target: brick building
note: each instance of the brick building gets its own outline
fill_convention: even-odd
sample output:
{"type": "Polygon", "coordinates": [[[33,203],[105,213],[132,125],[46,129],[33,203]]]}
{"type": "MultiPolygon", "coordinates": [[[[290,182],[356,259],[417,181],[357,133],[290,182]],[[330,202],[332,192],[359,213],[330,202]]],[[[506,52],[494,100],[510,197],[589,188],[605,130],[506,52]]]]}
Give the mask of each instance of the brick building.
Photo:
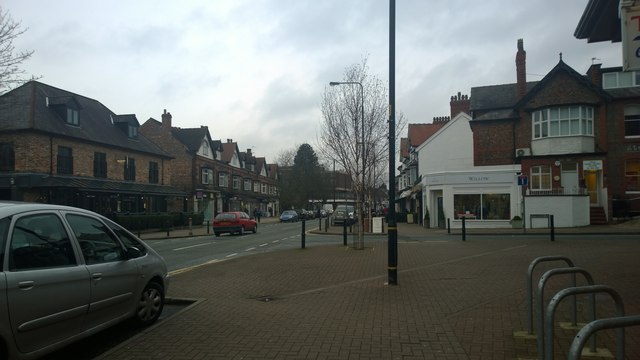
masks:
{"type": "Polygon", "coordinates": [[[190,211],[204,214],[205,220],[211,220],[217,212],[245,210],[251,213],[257,208],[264,214],[273,213],[279,210],[277,183],[277,173],[271,173],[270,169],[277,171],[277,167],[269,166],[264,157],[255,157],[249,148],[246,152],[240,152],[236,143],[229,139],[224,143],[219,140],[212,140],[208,127],[192,128],[182,128],[172,126],[172,115],[165,110],[160,121],[150,118],[141,127],[141,132],[163,149],[173,156],[171,178],[172,184],[187,194],[185,207],[190,211]]]}
{"type": "Polygon", "coordinates": [[[139,133],[139,124],[134,114],[117,115],[98,101],[35,81],[31,81],[0,96],[0,198],[77,206],[105,214],[181,211],[184,193],[171,186],[169,177],[171,156],[139,133]]]}

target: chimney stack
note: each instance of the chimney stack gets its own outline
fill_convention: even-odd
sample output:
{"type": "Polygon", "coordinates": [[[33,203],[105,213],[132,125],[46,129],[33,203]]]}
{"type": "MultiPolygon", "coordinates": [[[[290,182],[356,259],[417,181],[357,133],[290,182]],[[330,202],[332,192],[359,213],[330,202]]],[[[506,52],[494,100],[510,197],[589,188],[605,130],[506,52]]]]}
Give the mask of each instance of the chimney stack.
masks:
{"type": "Polygon", "coordinates": [[[601,88],[602,86],[601,80],[602,78],[601,65],[603,64],[592,64],[588,70],[587,73],[588,77],[593,84],[601,88]]]}
{"type": "Polygon", "coordinates": [[[518,39],[517,46],[518,50],[516,56],[517,85],[517,100],[523,98],[526,93],[526,52],[523,47],[523,39],[518,39]]]}
{"type": "Polygon", "coordinates": [[[463,95],[459,91],[457,95],[451,96],[450,107],[451,112],[450,117],[452,119],[462,112],[470,114],[470,101],[468,95],[463,95]]]}
{"type": "Polygon", "coordinates": [[[164,109],[164,111],[161,117],[162,121],[162,127],[166,132],[170,132],[172,127],[172,115],[165,110],[167,109],[164,109]]]}

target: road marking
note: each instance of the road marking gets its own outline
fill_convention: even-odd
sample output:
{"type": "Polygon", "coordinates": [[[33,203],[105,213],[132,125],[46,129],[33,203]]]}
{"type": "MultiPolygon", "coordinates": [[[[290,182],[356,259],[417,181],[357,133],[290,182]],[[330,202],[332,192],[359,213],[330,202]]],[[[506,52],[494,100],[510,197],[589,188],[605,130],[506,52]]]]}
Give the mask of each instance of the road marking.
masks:
{"type": "Polygon", "coordinates": [[[275,240],[273,241],[271,242],[273,243],[277,243],[281,240],[275,240]]]}
{"type": "Polygon", "coordinates": [[[268,243],[264,243],[258,246],[263,247],[268,245],[268,243]]]}
{"type": "Polygon", "coordinates": [[[198,244],[190,246],[182,247],[173,249],[173,251],[178,251],[187,249],[196,247],[203,246],[211,244],[212,243],[201,243],[203,244],[198,244]]]}
{"type": "Polygon", "coordinates": [[[174,270],[169,272],[170,277],[171,276],[187,272],[203,266],[215,263],[222,261],[222,260],[217,259],[213,259],[204,263],[184,268],[174,270]]]}
{"type": "Polygon", "coordinates": [[[231,257],[238,255],[237,253],[234,253],[230,254],[224,257],[228,258],[231,257]]]}
{"type": "Polygon", "coordinates": [[[252,248],[249,248],[245,250],[246,252],[251,251],[257,249],[254,247],[250,247],[252,248]]]}

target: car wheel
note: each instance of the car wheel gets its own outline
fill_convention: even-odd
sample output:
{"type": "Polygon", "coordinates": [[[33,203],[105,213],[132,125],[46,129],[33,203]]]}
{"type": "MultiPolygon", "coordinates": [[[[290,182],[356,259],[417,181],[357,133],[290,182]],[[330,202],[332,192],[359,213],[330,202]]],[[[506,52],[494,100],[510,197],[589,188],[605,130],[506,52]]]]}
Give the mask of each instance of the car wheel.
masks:
{"type": "Polygon", "coordinates": [[[239,235],[242,235],[240,236],[244,235],[244,226],[241,226],[239,233],[239,235]]]}
{"type": "Polygon", "coordinates": [[[216,232],[215,235],[217,237],[218,237],[222,234],[216,232]]]}
{"type": "Polygon", "coordinates": [[[159,283],[152,281],[147,284],[142,293],[138,302],[135,315],[135,322],[139,325],[144,326],[148,326],[154,323],[158,319],[162,312],[164,304],[164,289],[159,283]]]}
{"type": "Polygon", "coordinates": [[[253,229],[252,231],[254,234],[258,232],[257,231],[258,225],[256,224],[253,229]]]}

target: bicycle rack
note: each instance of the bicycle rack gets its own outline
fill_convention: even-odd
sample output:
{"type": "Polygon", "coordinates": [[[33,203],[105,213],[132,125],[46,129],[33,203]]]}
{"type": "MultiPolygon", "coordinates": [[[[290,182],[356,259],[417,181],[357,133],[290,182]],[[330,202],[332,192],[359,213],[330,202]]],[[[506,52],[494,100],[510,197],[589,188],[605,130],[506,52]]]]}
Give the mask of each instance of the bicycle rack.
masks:
{"type": "MultiPolygon", "coordinates": [[[[533,283],[532,278],[534,269],[538,264],[542,262],[557,261],[565,261],[570,267],[574,267],[574,263],[567,257],[558,255],[552,256],[545,256],[539,257],[533,260],[530,264],[528,268],[527,284],[527,288],[528,322],[528,335],[533,335],[533,293],[533,283]]],[[[572,285],[576,287],[575,277],[572,285]]]]}
{"type": "MultiPolygon", "coordinates": [[[[606,293],[610,294],[616,304],[616,310],[619,316],[624,316],[624,306],[619,293],[609,286],[603,285],[589,285],[591,286],[573,287],[564,289],[558,292],[549,302],[545,315],[545,326],[544,357],[545,360],[553,360],[554,356],[554,346],[553,342],[554,334],[554,318],[556,309],[561,300],[566,296],[582,294],[591,294],[595,299],[595,293],[606,293]]],[[[618,347],[622,341],[624,347],[624,340],[620,341],[624,336],[624,328],[617,329],[618,347]]],[[[619,357],[621,353],[618,348],[617,356],[619,357]]],[[[595,302],[593,316],[595,321],[595,302]]],[[[541,354],[538,350],[539,358],[541,354]]]]}
{"type": "Polygon", "coordinates": [[[624,327],[636,326],[640,326],[640,315],[635,315],[594,320],[581,329],[576,335],[571,345],[568,356],[568,360],[576,360],[580,359],[584,345],[591,335],[600,330],[617,328],[615,329],[622,329],[623,332],[617,331],[616,345],[616,359],[622,360],[625,356],[624,352],[625,348],[624,327]]]}
{"type": "MultiPolygon", "coordinates": [[[[579,273],[583,274],[589,285],[594,285],[594,280],[590,273],[579,267],[569,267],[565,268],[558,268],[549,270],[543,274],[538,283],[537,300],[538,319],[537,324],[537,345],[538,357],[541,358],[545,348],[545,336],[546,332],[544,328],[544,323],[545,319],[544,314],[544,288],[548,280],[553,276],[563,274],[573,274],[573,288],[576,288],[576,279],[575,274],[579,273]]],[[[577,326],[577,300],[574,295],[573,300],[572,325],[577,326]]],[[[595,298],[592,294],[591,302],[592,316],[592,320],[595,320],[595,298]]],[[[592,351],[595,351],[595,336],[592,342],[592,351]]],[[[553,301],[553,297],[550,303],[553,301]]]]}

